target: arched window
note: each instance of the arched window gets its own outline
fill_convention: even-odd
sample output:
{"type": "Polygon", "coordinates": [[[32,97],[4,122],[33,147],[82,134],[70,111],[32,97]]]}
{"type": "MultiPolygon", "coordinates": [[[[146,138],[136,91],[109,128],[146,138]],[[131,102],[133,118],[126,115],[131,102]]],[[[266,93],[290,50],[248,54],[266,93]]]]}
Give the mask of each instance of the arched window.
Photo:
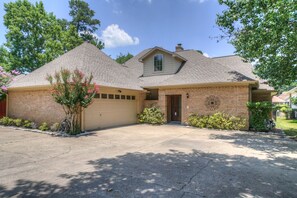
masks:
{"type": "Polygon", "coordinates": [[[163,67],[162,68],[163,62],[163,56],[162,54],[158,54],[154,56],[154,71],[162,71],[163,67]]]}

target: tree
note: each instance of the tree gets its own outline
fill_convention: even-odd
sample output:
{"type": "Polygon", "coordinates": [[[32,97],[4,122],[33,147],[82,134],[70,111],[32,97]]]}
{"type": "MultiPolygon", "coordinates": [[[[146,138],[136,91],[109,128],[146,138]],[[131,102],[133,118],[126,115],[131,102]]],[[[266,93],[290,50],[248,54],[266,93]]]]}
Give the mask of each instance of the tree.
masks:
{"type": "Polygon", "coordinates": [[[4,20],[4,24],[7,28],[6,38],[6,42],[4,45],[9,55],[6,59],[7,60],[6,69],[11,70],[17,69],[22,72],[30,72],[36,69],[59,56],[69,50],[70,50],[84,41],[79,36],[74,27],[70,26],[61,26],[62,23],[51,13],[47,13],[45,10],[42,2],[34,4],[31,3],[27,0],[17,0],[17,1],[4,4],[5,11],[4,20]]]}
{"type": "Polygon", "coordinates": [[[129,53],[128,53],[125,55],[121,53],[120,53],[115,60],[116,60],[116,62],[120,63],[118,64],[123,64],[130,59],[133,58],[133,55],[129,53]]]}
{"type": "Polygon", "coordinates": [[[228,0],[219,0],[219,3],[227,7],[221,14],[217,15],[217,22],[224,34],[220,38],[227,38],[234,46],[237,53],[247,60],[255,63],[255,73],[263,79],[267,79],[269,83],[277,89],[285,85],[289,85],[297,80],[297,9],[297,5],[295,0],[272,0],[250,1],[228,0]]]}
{"type": "Polygon", "coordinates": [[[4,99],[5,98],[6,98],[8,84],[12,82],[14,77],[20,74],[18,71],[14,70],[10,72],[6,72],[3,68],[3,67],[0,66],[0,101],[4,99]]]}
{"type": "Polygon", "coordinates": [[[70,125],[66,127],[65,132],[72,134],[76,134],[81,132],[79,123],[79,119],[78,117],[84,108],[88,107],[91,103],[94,97],[98,90],[98,86],[94,83],[92,83],[93,76],[91,74],[89,77],[85,76],[82,72],[76,69],[72,72],[66,69],[61,69],[61,72],[56,72],[53,76],[48,74],[47,79],[50,83],[52,87],[52,95],[54,99],[57,103],[61,104],[66,115],[65,121],[70,125]]]}
{"type": "Polygon", "coordinates": [[[98,29],[100,25],[100,20],[96,19],[93,18],[95,14],[95,11],[91,10],[88,3],[82,0],[70,0],[69,3],[70,10],[69,14],[72,18],[73,19],[69,22],[76,27],[77,31],[81,37],[84,41],[89,41],[100,49],[104,49],[104,45],[98,38],[95,33],[98,29]]]}

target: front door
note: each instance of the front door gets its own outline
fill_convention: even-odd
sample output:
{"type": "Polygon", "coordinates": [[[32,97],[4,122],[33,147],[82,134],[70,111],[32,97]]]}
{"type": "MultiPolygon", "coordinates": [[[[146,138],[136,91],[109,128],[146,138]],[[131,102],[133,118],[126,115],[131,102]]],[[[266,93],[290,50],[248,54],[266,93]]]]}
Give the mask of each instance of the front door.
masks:
{"type": "Polygon", "coordinates": [[[171,121],[181,121],[181,96],[179,95],[172,95],[171,98],[171,121]]]}

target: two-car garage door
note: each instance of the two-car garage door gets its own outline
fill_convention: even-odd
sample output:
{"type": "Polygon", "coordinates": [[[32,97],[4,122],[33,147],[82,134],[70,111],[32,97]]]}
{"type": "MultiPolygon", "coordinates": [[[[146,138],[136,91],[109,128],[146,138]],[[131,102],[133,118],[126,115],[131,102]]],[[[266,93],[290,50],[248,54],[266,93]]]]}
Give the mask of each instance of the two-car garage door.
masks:
{"type": "Polygon", "coordinates": [[[97,94],[92,103],[85,111],[84,116],[84,125],[86,130],[90,130],[111,127],[125,125],[129,124],[133,124],[137,122],[137,104],[135,95],[105,94],[97,94]]]}

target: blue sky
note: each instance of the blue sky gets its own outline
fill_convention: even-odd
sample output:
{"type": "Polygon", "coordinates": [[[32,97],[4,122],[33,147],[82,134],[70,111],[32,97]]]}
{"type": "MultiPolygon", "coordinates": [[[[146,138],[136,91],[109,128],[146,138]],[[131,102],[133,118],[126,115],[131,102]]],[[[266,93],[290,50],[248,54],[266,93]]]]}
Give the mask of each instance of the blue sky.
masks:
{"type": "MultiPolygon", "coordinates": [[[[217,42],[217,39],[213,38],[222,34],[215,23],[217,13],[220,13],[224,8],[217,3],[217,0],[86,0],[90,6],[96,13],[95,17],[101,20],[101,26],[96,33],[106,43],[106,47],[103,51],[107,54],[116,57],[120,52],[125,53],[129,52],[135,55],[144,49],[157,46],[173,51],[177,43],[182,43],[185,49],[199,49],[211,57],[233,54],[234,50],[233,46],[224,41],[217,42]]],[[[45,8],[48,12],[52,12],[59,18],[64,18],[69,19],[69,15],[68,0],[43,0],[45,8]]],[[[5,28],[3,24],[3,20],[4,10],[3,3],[12,1],[10,0],[0,0],[0,44],[5,43],[5,28]]],[[[37,0],[29,0],[33,3],[37,0]]]]}

